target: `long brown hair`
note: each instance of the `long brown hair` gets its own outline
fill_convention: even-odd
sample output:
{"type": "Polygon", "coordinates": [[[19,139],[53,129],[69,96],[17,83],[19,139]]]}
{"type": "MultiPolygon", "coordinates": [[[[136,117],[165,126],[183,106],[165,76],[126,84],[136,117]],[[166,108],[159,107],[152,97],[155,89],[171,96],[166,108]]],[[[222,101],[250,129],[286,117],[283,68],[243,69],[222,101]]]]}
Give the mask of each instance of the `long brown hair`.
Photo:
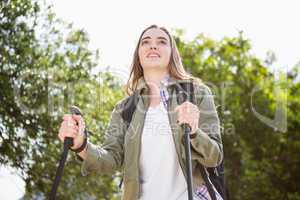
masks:
{"type": "Polygon", "coordinates": [[[186,72],[183,66],[179,52],[177,48],[176,43],[174,39],[169,32],[165,27],[160,27],[156,25],[152,25],[144,29],[139,38],[138,43],[135,49],[133,59],[131,66],[131,70],[128,81],[127,82],[125,86],[125,92],[129,95],[130,95],[136,90],[138,81],[144,74],[143,73],[143,69],[140,63],[139,57],[138,54],[140,42],[143,35],[146,31],[153,28],[157,28],[160,29],[165,32],[168,36],[171,43],[171,55],[170,60],[168,66],[168,71],[171,77],[173,77],[180,80],[189,79],[197,79],[190,74],[186,72]]]}

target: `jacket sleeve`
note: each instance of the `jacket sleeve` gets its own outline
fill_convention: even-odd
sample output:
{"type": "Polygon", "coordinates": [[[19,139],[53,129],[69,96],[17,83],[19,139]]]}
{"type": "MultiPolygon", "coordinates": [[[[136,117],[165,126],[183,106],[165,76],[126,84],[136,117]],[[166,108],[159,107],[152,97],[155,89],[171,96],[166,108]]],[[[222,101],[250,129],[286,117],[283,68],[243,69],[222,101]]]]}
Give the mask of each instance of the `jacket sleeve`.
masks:
{"type": "Polygon", "coordinates": [[[214,102],[214,97],[212,93],[208,87],[204,85],[195,84],[194,86],[195,102],[199,108],[200,114],[198,128],[196,131],[197,134],[195,138],[191,139],[192,155],[193,157],[206,167],[215,167],[220,164],[223,158],[223,148],[220,131],[220,124],[218,116],[214,102]]]}
{"type": "Polygon", "coordinates": [[[107,131],[106,131],[103,145],[97,146],[89,142],[88,141],[87,148],[87,152],[86,159],[82,162],[81,172],[84,177],[92,172],[98,172],[102,174],[110,174],[115,172],[115,170],[119,169],[123,166],[124,152],[124,140],[125,124],[122,119],[121,114],[120,104],[117,104],[114,108],[110,117],[109,125],[107,131]]]}

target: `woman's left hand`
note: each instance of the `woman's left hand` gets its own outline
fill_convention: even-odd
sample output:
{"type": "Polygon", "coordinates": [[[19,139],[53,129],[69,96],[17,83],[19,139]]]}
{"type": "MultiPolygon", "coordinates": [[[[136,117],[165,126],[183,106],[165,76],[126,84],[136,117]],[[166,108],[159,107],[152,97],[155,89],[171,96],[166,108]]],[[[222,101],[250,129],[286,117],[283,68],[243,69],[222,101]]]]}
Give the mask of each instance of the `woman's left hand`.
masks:
{"type": "Polygon", "coordinates": [[[174,111],[179,113],[178,114],[177,123],[180,125],[184,123],[186,123],[191,127],[191,131],[190,134],[194,134],[198,128],[198,124],[200,115],[200,112],[197,106],[197,105],[194,104],[188,101],[186,101],[180,105],[177,106],[174,111]]]}

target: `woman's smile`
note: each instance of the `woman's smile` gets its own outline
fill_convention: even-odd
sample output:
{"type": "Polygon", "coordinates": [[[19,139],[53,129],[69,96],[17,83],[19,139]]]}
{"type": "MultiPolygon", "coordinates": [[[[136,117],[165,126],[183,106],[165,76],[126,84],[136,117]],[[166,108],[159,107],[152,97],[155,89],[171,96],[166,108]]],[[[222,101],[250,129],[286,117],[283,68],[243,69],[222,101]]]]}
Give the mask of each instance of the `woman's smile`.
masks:
{"type": "Polygon", "coordinates": [[[159,58],[160,57],[159,53],[153,52],[151,52],[147,54],[147,58],[159,58]]]}

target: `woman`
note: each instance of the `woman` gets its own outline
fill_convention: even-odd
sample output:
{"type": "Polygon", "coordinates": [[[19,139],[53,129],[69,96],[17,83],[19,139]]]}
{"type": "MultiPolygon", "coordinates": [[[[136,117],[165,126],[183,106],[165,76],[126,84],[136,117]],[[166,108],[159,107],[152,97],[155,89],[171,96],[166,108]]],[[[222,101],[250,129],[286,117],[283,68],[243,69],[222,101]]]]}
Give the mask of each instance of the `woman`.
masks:
{"type": "Polygon", "coordinates": [[[139,98],[129,128],[121,115],[125,102],[128,97],[120,101],[113,110],[103,145],[97,146],[88,142],[84,143],[85,138],[84,131],[85,127],[83,119],[79,116],[65,115],[59,131],[59,137],[62,142],[66,136],[74,138],[74,144],[72,149],[77,149],[78,155],[83,159],[82,174],[86,175],[92,172],[107,173],[112,173],[118,170],[122,171],[124,180],[122,196],[123,200],[135,200],[139,199],[146,200],[187,200],[187,188],[182,137],[184,132],[179,125],[186,123],[192,128],[190,133],[192,157],[193,177],[193,182],[195,190],[195,199],[210,199],[202,178],[196,166],[200,163],[207,167],[215,167],[222,161],[223,153],[220,132],[219,121],[210,89],[192,76],[185,72],[174,40],[165,28],[152,25],[144,30],[139,39],[134,55],[130,76],[126,86],[126,91],[130,97],[134,92],[139,98]],[[195,103],[187,102],[178,105],[174,88],[178,83],[191,80],[194,86],[195,103]]]}

